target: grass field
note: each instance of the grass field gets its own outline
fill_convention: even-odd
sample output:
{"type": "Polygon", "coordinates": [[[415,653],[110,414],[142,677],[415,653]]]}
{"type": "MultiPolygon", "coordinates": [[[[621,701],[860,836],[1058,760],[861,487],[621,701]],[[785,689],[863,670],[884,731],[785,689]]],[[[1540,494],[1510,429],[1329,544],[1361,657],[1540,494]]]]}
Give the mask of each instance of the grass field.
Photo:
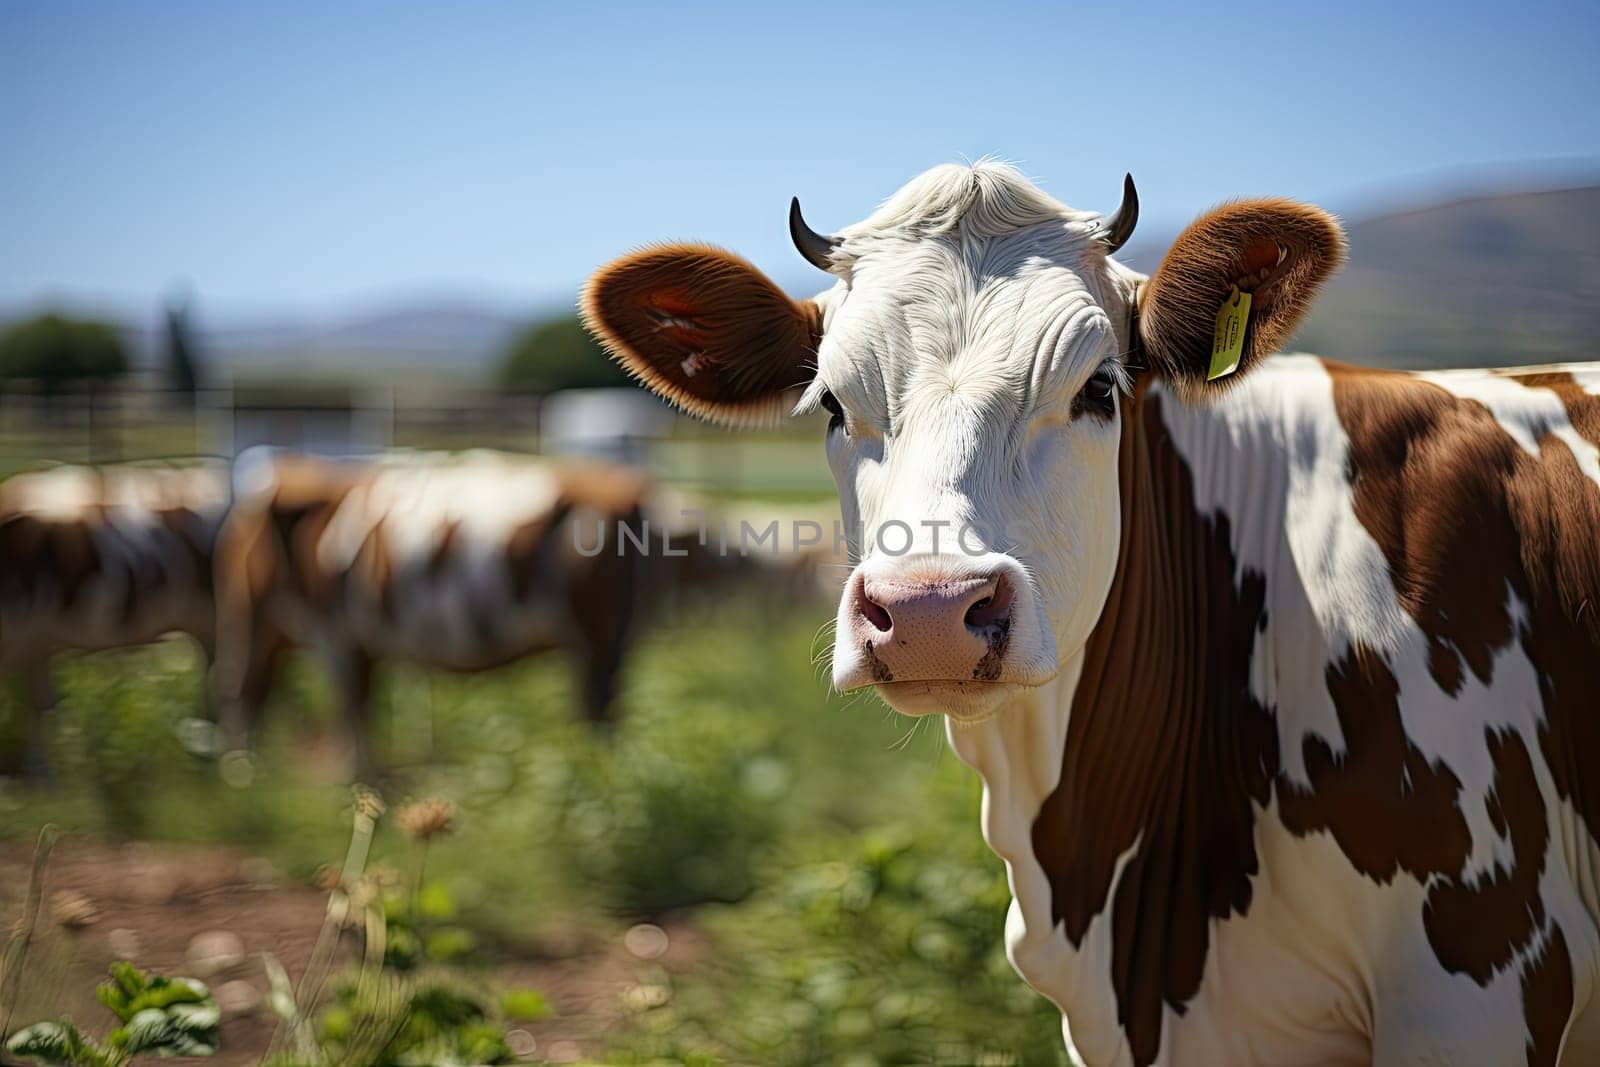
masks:
{"type": "MultiPolygon", "coordinates": [[[[789,611],[743,600],[660,620],[628,665],[621,726],[604,738],[575,721],[567,664],[551,657],[479,677],[454,677],[395,667],[383,680],[379,734],[392,775],[378,786],[391,807],[412,797],[443,796],[456,806],[455,832],[431,844],[425,897],[438,905],[428,953],[467,979],[498,983],[508,972],[532,977],[561,1012],[572,987],[600,988],[587,1033],[539,1046],[532,1056],[623,1063],[1064,1063],[1055,1011],[1016,979],[1002,955],[1005,875],[977,832],[978,780],[949,753],[937,723],[900,720],[871,699],[831,699],[812,656],[827,646],[815,630],[828,608],[789,611]],[[680,951],[656,962],[610,951],[642,919],[669,932],[680,951]],[[616,975],[609,986],[584,971],[616,975]]],[[[217,764],[192,752],[201,679],[192,649],[176,639],[148,650],[65,659],[57,671],[65,695],[51,733],[55,784],[39,791],[8,783],[0,791],[0,829],[16,854],[46,821],[107,848],[128,839],[232,850],[282,873],[283,893],[309,894],[318,875],[343,855],[350,828],[350,788],[340,780],[341,729],[315,664],[300,663],[277,701],[254,774],[223,781],[217,764]]],[[[407,844],[391,818],[380,818],[372,855],[403,866],[407,844]]],[[[22,878],[0,887],[5,915],[20,907],[22,878]]],[[[14,740],[17,707],[8,694],[0,718],[14,740]]],[[[230,1062],[252,1062],[261,1050],[232,1049],[230,1062]]],[[[266,985],[253,963],[240,980],[266,985]]],[[[183,909],[161,921],[183,926],[183,909]]]]}

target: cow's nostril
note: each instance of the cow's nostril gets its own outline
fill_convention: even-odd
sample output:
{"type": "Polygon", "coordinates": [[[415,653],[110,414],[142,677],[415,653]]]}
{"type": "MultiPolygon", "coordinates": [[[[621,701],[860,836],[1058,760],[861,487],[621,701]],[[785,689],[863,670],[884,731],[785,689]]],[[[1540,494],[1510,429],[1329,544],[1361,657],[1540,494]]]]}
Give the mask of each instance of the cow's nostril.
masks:
{"type": "Polygon", "coordinates": [[[975,629],[981,629],[1002,623],[1009,619],[1013,599],[1011,587],[1004,575],[997,575],[994,590],[986,596],[972,604],[967,610],[965,617],[966,625],[975,629]]]}
{"type": "Polygon", "coordinates": [[[880,632],[888,632],[892,626],[892,619],[886,608],[875,602],[863,591],[861,598],[861,614],[880,632]]]}

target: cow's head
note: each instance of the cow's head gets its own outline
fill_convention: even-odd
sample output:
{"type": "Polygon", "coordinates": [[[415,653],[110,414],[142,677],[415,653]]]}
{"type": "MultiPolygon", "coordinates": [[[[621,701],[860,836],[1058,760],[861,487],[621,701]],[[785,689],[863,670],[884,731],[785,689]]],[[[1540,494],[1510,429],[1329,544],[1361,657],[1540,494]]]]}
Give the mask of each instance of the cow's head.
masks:
{"type": "Polygon", "coordinates": [[[1085,643],[1104,605],[1117,560],[1120,512],[1118,457],[1122,420],[1145,380],[1160,379],[1186,399],[1199,400],[1232,380],[1208,381],[1217,311],[1236,285],[1254,297],[1237,376],[1284,339],[1344,250],[1335,221],[1318,209],[1284,200],[1240,200],[1203,215],[1180,236],[1153,277],[1146,279],[1108,258],[1130,235],[1139,208],[1130,178],[1119,210],[1104,217],[1066,208],[1002,164],[937,167],[908,183],[867,220],[828,237],[812,232],[792,205],[790,227],[800,253],[837,280],[816,298],[795,302],[746,261],[715,247],[678,244],[646,248],[598,270],[582,297],[585,319],[619,361],[654,391],[696,415],[727,424],[768,423],[820,407],[830,415],[825,444],[857,560],[839,606],[832,679],[841,691],[875,683],[891,705],[906,713],[945,712],[966,720],[987,716],[1021,688],[1042,685],[1085,643]]]}

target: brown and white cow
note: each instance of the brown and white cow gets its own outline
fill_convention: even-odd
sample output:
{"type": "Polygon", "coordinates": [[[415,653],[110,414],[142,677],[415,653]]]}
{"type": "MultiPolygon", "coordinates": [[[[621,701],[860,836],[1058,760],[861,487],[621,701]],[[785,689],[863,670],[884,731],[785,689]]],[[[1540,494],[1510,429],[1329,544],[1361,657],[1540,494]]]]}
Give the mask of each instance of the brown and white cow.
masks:
{"type": "Polygon", "coordinates": [[[558,465],[486,451],[455,456],[399,454],[373,463],[349,463],[285,454],[241,460],[235,478],[236,502],[218,540],[217,567],[219,651],[216,685],[231,743],[244,744],[254,729],[284,654],[299,646],[320,652],[330,667],[354,733],[359,765],[370,770],[368,716],[373,667],[377,660],[400,660],[453,671],[478,672],[548,649],[567,648],[579,658],[583,708],[593,722],[607,721],[636,606],[636,556],[616,550],[623,530],[639,537],[648,484],[630,469],[597,463],[558,465]]]}
{"type": "Polygon", "coordinates": [[[1283,200],[1238,200],[1199,217],[1147,278],[1112,260],[1138,212],[1130,180],[1120,211],[1103,218],[1061,206],[1006,166],[938,167],[909,183],[865,221],[824,238],[790,213],[797,246],[837,281],[817,298],[795,302],[739,257],[700,244],[647,247],[598,271],[583,297],[588,321],[621,362],[658,393],[711,420],[749,423],[820,405],[831,414],[826,446],[847,519],[861,524],[854,569],[839,608],[832,676],[841,691],[869,685],[903,713],[946,713],[950,743],[985,781],[984,832],[1011,877],[1008,954],[1023,977],[1062,1008],[1069,1041],[1088,1064],[1600,1063],[1600,366],[1419,375],[1360,369],[1308,356],[1272,356],[1345,252],[1340,227],[1319,209],[1283,200]],[[1216,320],[1235,287],[1253,297],[1237,373],[1210,381],[1216,320]]]}
{"type": "Polygon", "coordinates": [[[21,678],[28,710],[27,761],[31,771],[43,770],[43,740],[39,718],[57,700],[51,680],[51,657],[66,650],[97,650],[147,643],[171,631],[191,634],[209,655],[213,637],[211,550],[229,500],[227,464],[217,461],[185,464],[131,464],[96,467],[65,466],[17,475],[0,484],[0,672],[21,678]]]}

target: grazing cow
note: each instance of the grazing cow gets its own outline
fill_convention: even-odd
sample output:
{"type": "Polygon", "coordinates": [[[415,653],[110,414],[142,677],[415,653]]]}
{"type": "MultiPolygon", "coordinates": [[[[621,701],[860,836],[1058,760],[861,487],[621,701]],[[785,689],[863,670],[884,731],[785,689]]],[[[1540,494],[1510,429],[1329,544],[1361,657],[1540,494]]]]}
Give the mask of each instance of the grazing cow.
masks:
{"type": "Polygon", "coordinates": [[[96,650],[146,643],[174,630],[195,636],[209,657],[212,640],[212,545],[228,503],[227,465],[217,461],[183,465],[129,464],[93,468],[66,466],[18,475],[0,483],[0,670],[21,677],[29,718],[27,733],[27,769],[39,773],[44,767],[40,717],[56,700],[50,673],[51,657],[64,650],[96,650]]]}
{"type": "Polygon", "coordinates": [[[1005,928],[1011,962],[1071,1020],[1067,1037],[1088,1064],[1600,1064],[1600,366],[1434,374],[1391,373],[1274,352],[1345,254],[1341,228],[1321,210],[1285,200],[1237,200],[1199,217],[1147,278],[1112,260],[1138,213],[1130,178],[1120,210],[1104,218],[1063,207],[1006,166],[940,167],[912,181],[864,222],[822,237],[790,210],[798,249],[837,281],[817,298],[795,302],[737,256],[703,245],[649,246],[598,271],[582,298],[588,322],[632,373],[694,414],[746,424],[820,406],[830,414],[826,447],[848,521],[861,524],[854,569],[840,603],[832,676],[840,691],[870,685],[905,714],[946,713],[950,744],[985,782],[984,835],[1006,864],[1015,899],[1005,928]]]}
{"type": "Polygon", "coordinates": [[[635,556],[617,551],[622,529],[639,535],[647,483],[629,469],[594,463],[564,467],[482,451],[458,457],[397,455],[376,463],[344,463],[291,455],[241,459],[236,476],[236,502],[217,544],[219,658],[217,686],[231,743],[247,743],[284,654],[297,646],[315,649],[327,659],[354,734],[358,765],[368,771],[368,707],[374,661],[391,658],[454,671],[482,671],[546,649],[566,647],[579,656],[583,707],[591,721],[607,722],[635,607],[635,556]]]}

